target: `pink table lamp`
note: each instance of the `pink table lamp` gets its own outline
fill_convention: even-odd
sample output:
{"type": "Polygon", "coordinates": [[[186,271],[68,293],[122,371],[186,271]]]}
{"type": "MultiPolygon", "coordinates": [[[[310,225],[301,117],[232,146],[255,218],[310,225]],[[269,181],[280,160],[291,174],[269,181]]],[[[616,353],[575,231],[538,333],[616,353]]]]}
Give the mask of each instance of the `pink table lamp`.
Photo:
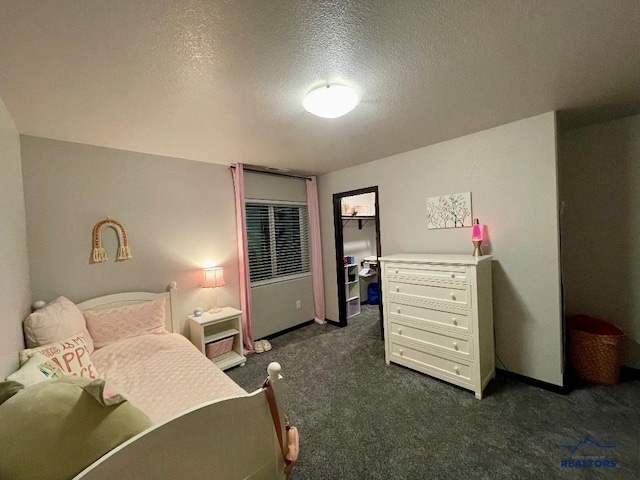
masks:
{"type": "Polygon", "coordinates": [[[217,305],[217,299],[216,288],[226,285],[223,274],[223,267],[213,267],[209,268],[203,268],[203,279],[202,288],[212,288],[213,291],[212,296],[212,307],[209,311],[209,313],[216,313],[222,310],[217,305]]]}

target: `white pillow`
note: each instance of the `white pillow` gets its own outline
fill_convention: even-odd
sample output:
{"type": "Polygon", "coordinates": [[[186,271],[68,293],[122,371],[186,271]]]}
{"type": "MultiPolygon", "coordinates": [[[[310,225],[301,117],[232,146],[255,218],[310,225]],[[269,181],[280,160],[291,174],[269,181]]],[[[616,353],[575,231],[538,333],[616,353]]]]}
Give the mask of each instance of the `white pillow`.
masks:
{"type": "Polygon", "coordinates": [[[85,319],[82,313],[73,302],[62,296],[60,296],[41,309],[35,311],[26,318],[23,325],[25,336],[26,346],[30,348],[46,345],[61,341],[78,332],[83,332],[86,345],[88,352],[92,353],[94,349],[92,338],[88,331],[85,319]]]}
{"type": "Polygon", "coordinates": [[[83,332],[79,332],[59,342],[30,349],[26,349],[19,352],[19,357],[20,365],[26,364],[28,360],[36,354],[40,353],[46,358],[54,363],[66,374],[93,379],[97,378],[97,372],[91,360],[86,344],[83,332]]]}
{"type": "Polygon", "coordinates": [[[65,373],[52,361],[48,359],[41,353],[34,353],[21,368],[6,378],[7,381],[15,381],[25,386],[25,388],[30,386],[52,378],[61,378],[65,373]]]}

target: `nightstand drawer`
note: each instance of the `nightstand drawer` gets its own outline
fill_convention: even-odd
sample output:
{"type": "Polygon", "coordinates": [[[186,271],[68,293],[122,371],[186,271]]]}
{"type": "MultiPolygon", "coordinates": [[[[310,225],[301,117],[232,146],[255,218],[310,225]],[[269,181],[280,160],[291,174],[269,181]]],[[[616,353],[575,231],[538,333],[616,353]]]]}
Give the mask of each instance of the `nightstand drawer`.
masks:
{"type": "Polygon", "coordinates": [[[444,376],[458,379],[459,381],[472,383],[472,369],[470,365],[464,362],[459,362],[427,353],[407,346],[395,343],[391,343],[390,351],[393,361],[400,363],[413,363],[428,371],[444,376]]]}
{"type": "Polygon", "coordinates": [[[389,278],[400,279],[421,279],[467,281],[467,269],[463,266],[439,265],[424,265],[402,264],[387,264],[385,272],[389,278]]]}
{"type": "Polygon", "coordinates": [[[393,337],[402,338],[418,341],[426,346],[441,349],[446,352],[460,355],[465,358],[469,359],[473,359],[472,350],[472,345],[467,338],[457,338],[410,326],[395,323],[391,322],[391,329],[392,341],[394,341],[393,337]]]}
{"type": "Polygon", "coordinates": [[[458,331],[463,334],[467,334],[471,333],[471,324],[468,315],[468,311],[463,310],[459,311],[448,311],[444,309],[428,308],[417,306],[402,304],[391,301],[388,306],[388,310],[391,320],[395,316],[411,321],[419,323],[422,321],[426,323],[425,328],[429,328],[429,324],[438,327],[448,327],[453,331],[458,331]]]}
{"type": "Polygon", "coordinates": [[[416,297],[427,301],[431,301],[465,307],[469,307],[470,302],[469,287],[463,284],[457,284],[429,285],[417,284],[396,280],[390,280],[388,283],[388,294],[392,295],[396,298],[407,297],[416,297]]]}

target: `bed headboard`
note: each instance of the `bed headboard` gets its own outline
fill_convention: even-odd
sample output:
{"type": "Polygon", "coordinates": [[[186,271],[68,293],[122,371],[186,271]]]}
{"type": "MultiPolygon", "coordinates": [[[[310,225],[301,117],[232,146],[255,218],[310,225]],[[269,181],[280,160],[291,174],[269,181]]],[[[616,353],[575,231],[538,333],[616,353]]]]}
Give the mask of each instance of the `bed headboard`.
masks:
{"type": "Polygon", "coordinates": [[[165,314],[165,329],[170,332],[180,333],[180,326],[178,321],[174,322],[173,307],[173,295],[177,288],[176,282],[171,282],[167,292],[158,293],[144,292],[128,292],[108,295],[94,298],[78,304],[77,307],[82,311],[91,309],[98,310],[118,307],[142,303],[164,298],[166,299],[165,314]]]}

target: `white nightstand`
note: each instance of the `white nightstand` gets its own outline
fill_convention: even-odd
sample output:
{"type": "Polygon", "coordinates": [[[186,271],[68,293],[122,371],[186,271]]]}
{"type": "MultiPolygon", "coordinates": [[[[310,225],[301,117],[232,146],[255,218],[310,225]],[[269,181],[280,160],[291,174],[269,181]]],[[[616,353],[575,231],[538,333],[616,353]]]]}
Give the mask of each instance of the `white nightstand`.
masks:
{"type": "Polygon", "coordinates": [[[223,307],[221,311],[213,314],[205,312],[201,317],[189,316],[190,330],[190,335],[192,343],[204,354],[206,345],[215,342],[231,337],[233,337],[233,345],[231,351],[222,355],[213,358],[212,360],[220,369],[224,370],[237,365],[245,366],[246,358],[243,354],[241,311],[230,307],[223,307]]]}

